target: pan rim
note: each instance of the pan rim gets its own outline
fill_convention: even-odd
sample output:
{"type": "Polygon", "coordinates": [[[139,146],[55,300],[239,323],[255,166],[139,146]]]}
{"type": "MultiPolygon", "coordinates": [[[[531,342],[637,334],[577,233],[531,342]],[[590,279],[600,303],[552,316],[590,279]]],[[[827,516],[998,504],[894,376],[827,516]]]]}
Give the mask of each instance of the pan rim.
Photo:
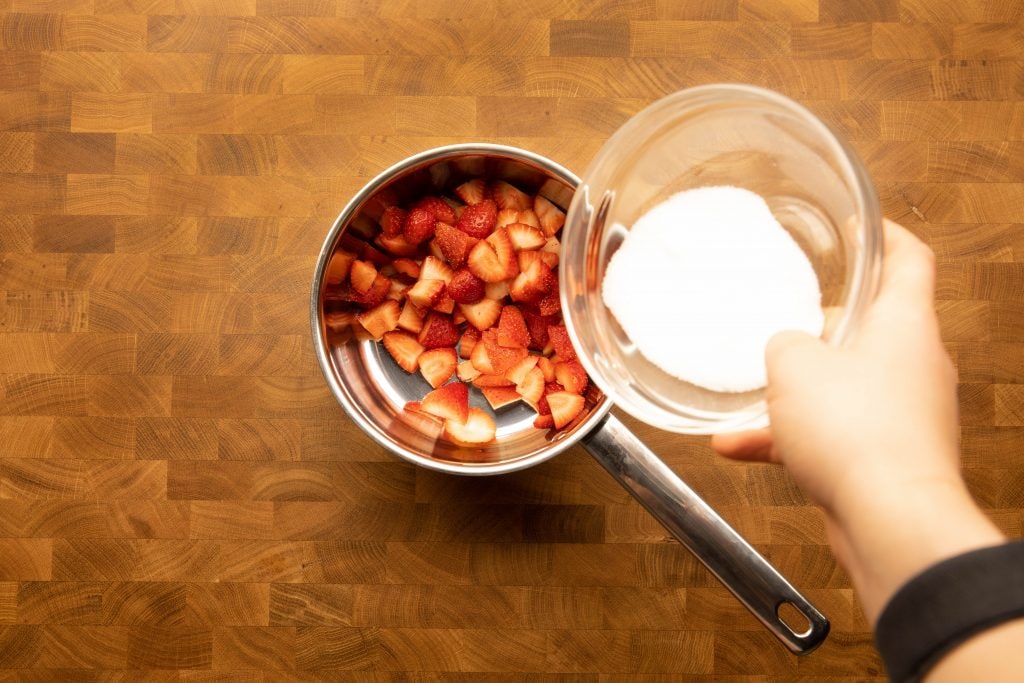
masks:
{"type": "Polygon", "coordinates": [[[493,463],[459,463],[428,458],[406,448],[393,439],[381,425],[366,416],[359,408],[339,374],[333,372],[331,356],[321,331],[322,327],[320,299],[326,267],[340,237],[342,228],[359,208],[384,184],[397,175],[426,163],[446,158],[478,154],[502,156],[534,164],[578,189],[581,183],[580,178],[556,162],[528,150],[495,143],[474,142],[448,145],[428,149],[401,160],[379,173],[359,190],[343,207],[327,232],[316,263],[310,293],[310,325],[318,366],[332,394],[351,420],[376,443],[404,460],[432,470],[465,476],[487,476],[519,471],[547,461],[571,447],[596,428],[614,405],[606,395],[569,435],[552,442],[532,455],[493,463]]]}

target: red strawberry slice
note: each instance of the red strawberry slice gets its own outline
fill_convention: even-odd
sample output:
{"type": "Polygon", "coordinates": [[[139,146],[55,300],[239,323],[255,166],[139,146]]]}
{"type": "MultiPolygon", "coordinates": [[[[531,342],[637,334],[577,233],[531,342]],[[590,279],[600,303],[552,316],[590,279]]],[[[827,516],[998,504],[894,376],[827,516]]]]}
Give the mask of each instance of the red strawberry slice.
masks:
{"type": "Polygon", "coordinates": [[[514,385],[503,375],[490,373],[482,373],[474,379],[473,384],[479,388],[492,387],[510,387],[514,385]]]}
{"type": "Polygon", "coordinates": [[[432,311],[427,314],[423,322],[422,328],[418,336],[418,341],[425,349],[431,349],[445,347],[453,347],[459,342],[459,333],[450,316],[432,311]]]}
{"type": "Polygon", "coordinates": [[[356,254],[342,249],[336,249],[329,261],[325,276],[325,282],[329,285],[337,285],[342,283],[348,278],[351,267],[356,259],[356,254]]]}
{"type": "Polygon", "coordinates": [[[421,266],[420,279],[442,280],[447,284],[453,275],[453,270],[443,260],[431,255],[424,259],[421,266]]]}
{"type": "Polygon", "coordinates": [[[502,228],[496,230],[486,238],[487,243],[493,247],[498,260],[505,267],[505,275],[504,279],[515,277],[519,273],[518,260],[516,256],[515,248],[506,229],[502,228]]]}
{"type": "Polygon", "coordinates": [[[446,286],[443,280],[420,279],[407,291],[406,295],[409,301],[422,309],[428,309],[433,307],[433,305],[439,301],[444,293],[446,286]]]}
{"type": "Polygon", "coordinates": [[[415,261],[409,258],[398,258],[393,261],[392,265],[396,272],[402,275],[404,275],[414,280],[419,278],[420,272],[420,265],[415,261]]]}
{"type": "Polygon", "coordinates": [[[430,385],[436,389],[446,382],[455,372],[458,364],[457,355],[454,348],[436,348],[422,352],[419,358],[419,366],[420,372],[430,385]]]}
{"type": "Polygon", "coordinates": [[[409,211],[403,224],[403,234],[406,240],[413,245],[417,245],[428,239],[434,235],[436,220],[432,212],[423,208],[415,208],[409,211]]]}
{"type": "Polygon", "coordinates": [[[526,224],[536,228],[541,228],[541,224],[535,212],[529,208],[518,212],[518,222],[526,224]]]}
{"type": "Polygon", "coordinates": [[[524,223],[517,222],[511,224],[506,228],[513,245],[518,250],[528,250],[537,249],[543,246],[547,239],[540,229],[531,226],[524,223]]]}
{"type": "Polygon", "coordinates": [[[548,326],[549,343],[562,361],[570,361],[575,360],[577,356],[564,323],[557,325],[548,326]]]}
{"type": "Polygon", "coordinates": [[[554,373],[558,383],[559,383],[569,392],[582,395],[586,389],[588,382],[588,377],[586,371],[578,361],[565,361],[554,364],[554,373]]]}
{"type": "Polygon", "coordinates": [[[484,200],[478,203],[468,206],[463,212],[456,225],[458,229],[472,237],[481,238],[487,237],[495,227],[497,218],[497,208],[494,202],[490,200],[484,200]]]}
{"type": "Polygon", "coordinates": [[[554,427],[554,421],[550,413],[545,415],[538,415],[535,419],[533,425],[536,429],[550,429],[554,427]]]}
{"type": "Polygon", "coordinates": [[[501,311],[498,327],[498,344],[504,347],[512,347],[525,348],[529,346],[531,338],[522,313],[515,305],[505,305],[501,311]]]}
{"type": "Polygon", "coordinates": [[[350,272],[350,279],[353,289],[360,294],[364,294],[368,292],[373,285],[378,273],[377,269],[373,264],[366,261],[358,260],[353,262],[350,272]]]}
{"type": "Polygon", "coordinates": [[[468,418],[468,387],[461,382],[455,381],[444,385],[428,393],[421,401],[422,410],[438,417],[463,422],[468,418]]]}
{"type": "Polygon", "coordinates": [[[529,372],[536,367],[538,362],[541,357],[534,355],[528,355],[509,369],[505,374],[506,378],[511,382],[515,384],[520,384],[529,372]]]}
{"type": "Polygon", "coordinates": [[[485,298],[474,304],[460,304],[459,307],[469,323],[478,330],[482,331],[490,328],[498,321],[502,304],[492,299],[485,298]]]}
{"type": "Polygon", "coordinates": [[[551,360],[546,357],[542,356],[538,358],[537,367],[543,372],[545,383],[554,383],[556,378],[554,364],[551,360]]]}
{"type": "Polygon", "coordinates": [[[433,310],[442,313],[449,315],[452,315],[455,309],[455,301],[445,292],[439,300],[433,307],[433,310]]]}
{"type": "Polygon", "coordinates": [[[461,337],[459,342],[460,356],[465,359],[469,359],[475,346],[480,338],[480,331],[472,326],[467,326],[461,337]]]}
{"type": "Polygon", "coordinates": [[[374,242],[391,254],[395,256],[406,257],[416,255],[419,251],[418,247],[408,242],[402,234],[390,237],[381,234],[377,236],[374,242]]]}
{"type": "Polygon", "coordinates": [[[444,432],[454,441],[465,444],[473,445],[484,444],[494,440],[496,432],[496,425],[492,417],[482,410],[474,407],[469,409],[467,419],[462,422],[449,419],[445,421],[444,432]]]}
{"type": "Polygon", "coordinates": [[[542,260],[535,260],[513,280],[509,288],[512,301],[531,303],[537,302],[556,290],[557,281],[551,269],[542,260]]]}
{"type": "Polygon", "coordinates": [[[545,234],[551,236],[556,234],[561,228],[565,221],[565,213],[551,202],[542,196],[539,195],[534,198],[534,204],[533,209],[539,220],[542,228],[545,234]]]}
{"type": "Polygon", "coordinates": [[[512,209],[502,209],[498,211],[496,221],[496,228],[506,227],[513,223],[519,222],[519,211],[512,209]]]}
{"type": "Polygon", "coordinates": [[[546,396],[548,394],[565,390],[562,386],[556,382],[545,382],[544,394],[538,402],[536,408],[538,412],[543,415],[550,415],[550,408],[547,401],[546,396]]]}
{"type": "Polygon", "coordinates": [[[466,360],[458,364],[456,371],[459,380],[466,382],[471,382],[481,375],[480,371],[473,366],[472,361],[466,360]]]}
{"type": "Polygon", "coordinates": [[[476,205],[483,201],[486,195],[486,185],[483,179],[479,178],[475,178],[460,185],[454,189],[454,193],[464,202],[469,205],[476,205]]]}
{"type": "Polygon", "coordinates": [[[508,266],[500,260],[493,246],[487,240],[480,240],[473,248],[468,257],[467,264],[472,273],[485,282],[492,283],[507,279],[508,266]]]}
{"type": "Polygon", "coordinates": [[[457,268],[464,265],[470,251],[477,242],[477,238],[471,237],[464,232],[450,225],[443,223],[437,223],[435,238],[432,244],[436,246],[443,255],[444,259],[453,267],[457,268]]]}
{"type": "Polygon", "coordinates": [[[539,368],[534,367],[525,375],[521,382],[516,385],[516,390],[524,400],[536,409],[544,393],[545,384],[543,378],[543,374],[539,368]]]}
{"type": "Polygon", "coordinates": [[[506,209],[523,210],[531,207],[532,202],[529,196],[514,186],[502,180],[495,180],[488,187],[490,194],[499,208],[506,209]]]}
{"type": "Polygon", "coordinates": [[[519,401],[521,398],[514,387],[482,387],[481,392],[492,408],[496,410],[519,401]]]}
{"type": "Polygon", "coordinates": [[[560,429],[570,423],[583,410],[585,401],[581,395],[566,391],[548,393],[546,397],[551,413],[556,428],[560,429]]]}
{"type": "Polygon", "coordinates": [[[482,332],[481,342],[486,349],[488,358],[492,367],[492,373],[503,374],[529,354],[525,347],[509,348],[501,346],[498,342],[498,331],[493,328],[482,332]]]}
{"type": "Polygon", "coordinates": [[[419,359],[424,350],[415,337],[405,332],[395,331],[385,332],[382,339],[384,347],[400,367],[407,372],[412,373],[419,368],[419,359]]]}
{"type": "Polygon", "coordinates": [[[545,315],[557,316],[561,314],[561,305],[558,286],[557,277],[555,277],[553,286],[550,292],[538,301],[536,305],[539,313],[545,315]]]}
{"type": "Polygon", "coordinates": [[[398,327],[414,334],[418,335],[423,326],[423,314],[411,301],[406,300],[403,306],[398,322],[398,327]]]}
{"type": "Polygon", "coordinates": [[[474,345],[470,356],[470,360],[477,369],[486,374],[494,374],[495,372],[493,365],[490,359],[487,346],[481,340],[474,345]]]}
{"type": "Polygon", "coordinates": [[[425,209],[433,215],[435,220],[449,224],[455,224],[455,214],[452,208],[445,201],[438,197],[434,196],[427,196],[415,203],[412,208],[415,209],[425,209]]]}
{"type": "Polygon", "coordinates": [[[448,284],[447,291],[448,295],[457,303],[471,304],[475,303],[483,298],[485,293],[485,283],[466,268],[462,268],[455,273],[448,284]]]}
{"type": "Polygon", "coordinates": [[[358,314],[357,319],[364,329],[375,339],[381,339],[384,333],[394,330],[397,326],[400,315],[400,306],[395,300],[388,300],[371,309],[358,314]]]}
{"type": "Polygon", "coordinates": [[[397,206],[390,206],[383,211],[380,222],[383,235],[387,237],[394,237],[402,234],[406,215],[406,212],[397,206]]]}

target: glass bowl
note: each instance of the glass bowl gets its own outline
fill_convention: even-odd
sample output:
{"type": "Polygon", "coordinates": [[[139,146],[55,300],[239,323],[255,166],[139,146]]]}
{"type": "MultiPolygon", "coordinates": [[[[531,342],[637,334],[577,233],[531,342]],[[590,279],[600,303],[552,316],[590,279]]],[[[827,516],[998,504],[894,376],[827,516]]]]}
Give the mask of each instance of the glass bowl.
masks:
{"type": "Polygon", "coordinates": [[[768,423],[764,389],[735,393],[715,391],[682,381],[652,364],[636,348],[603,301],[601,289],[607,265],[633,224],[647,211],[678,192],[699,187],[725,185],[748,189],[762,196],[776,218],[806,254],[819,280],[826,316],[822,339],[841,346],[855,331],[878,286],[882,256],[882,218],[877,196],[864,166],[849,147],[807,109],[778,93],[752,86],[723,84],[686,89],[660,100],[633,117],[609,139],[589,167],[570,206],[562,235],[561,292],[564,317],[582,362],[592,379],[617,406],[650,425],[679,433],[706,434],[760,427],[768,423]]]}

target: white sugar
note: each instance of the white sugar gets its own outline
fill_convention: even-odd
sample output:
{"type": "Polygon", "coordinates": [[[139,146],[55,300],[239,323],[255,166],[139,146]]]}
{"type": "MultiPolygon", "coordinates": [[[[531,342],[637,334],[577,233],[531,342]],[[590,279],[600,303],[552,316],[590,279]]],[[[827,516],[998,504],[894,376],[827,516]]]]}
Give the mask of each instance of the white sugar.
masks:
{"type": "Polygon", "coordinates": [[[806,255],[775,218],[762,197],[743,188],[721,186],[692,189],[674,195],[639,218],[608,264],[603,285],[603,299],[633,343],[645,357],[672,376],[709,389],[725,392],[742,392],[766,386],[764,352],[769,339],[780,330],[800,330],[819,336],[824,323],[818,279],[806,255]]]}

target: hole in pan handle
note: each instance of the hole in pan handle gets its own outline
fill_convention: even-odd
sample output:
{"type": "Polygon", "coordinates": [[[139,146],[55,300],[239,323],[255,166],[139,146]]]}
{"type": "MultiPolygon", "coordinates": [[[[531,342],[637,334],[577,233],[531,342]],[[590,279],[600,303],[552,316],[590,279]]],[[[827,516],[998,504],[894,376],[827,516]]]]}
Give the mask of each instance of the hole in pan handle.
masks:
{"type": "Polygon", "coordinates": [[[615,417],[610,414],[580,441],[593,457],[651,513],[677,540],[695,555],[750,612],[794,654],[801,655],[811,652],[824,641],[829,631],[828,619],[802,595],[760,554],[615,417]],[[807,619],[807,629],[799,634],[779,617],[779,605],[787,603],[807,619]]]}

